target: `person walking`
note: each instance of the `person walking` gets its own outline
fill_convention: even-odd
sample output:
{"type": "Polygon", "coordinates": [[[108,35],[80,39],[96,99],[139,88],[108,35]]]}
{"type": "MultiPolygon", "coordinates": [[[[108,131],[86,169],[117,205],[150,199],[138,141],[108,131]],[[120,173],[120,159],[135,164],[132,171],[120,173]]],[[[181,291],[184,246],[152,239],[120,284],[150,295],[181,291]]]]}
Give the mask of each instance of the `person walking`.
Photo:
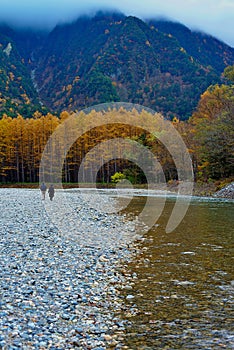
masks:
{"type": "Polygon", "coordinates": [[[42,195],[42,200],[45,200],[45,196],[47,188],[47,187],[44,182],[43,182],[40,187],[40,188],[42,195]]]}
{"type": "Polygon", "coordinates": [[[52,202],[54,196],[55,190],[53,184],[51,184],[48,190],[49,197],[52,202]]]}

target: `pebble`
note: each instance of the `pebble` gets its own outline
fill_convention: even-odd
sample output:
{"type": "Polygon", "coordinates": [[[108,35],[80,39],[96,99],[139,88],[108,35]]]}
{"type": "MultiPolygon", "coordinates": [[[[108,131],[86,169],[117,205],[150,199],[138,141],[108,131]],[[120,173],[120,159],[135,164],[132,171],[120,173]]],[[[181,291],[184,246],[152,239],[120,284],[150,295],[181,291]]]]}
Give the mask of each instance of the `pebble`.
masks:
{"type": "MultiPolygon", "coordinates": [[[[116,311],[121,310],[123,301],[119,295],[119,290],[124,287],[126,280],[122,273],[118,272],[121,263],[130,259],[132,254],[129,248],[137,238],[134,227],[134,222],[125,220],[118,214],[103,214],[103,207],[114,208],[114,200],[111,196],[103,194],[96,196],[91,192],[92,206],[88,205],[79,194],[79,190],[66,190],[66,206],[60,199],[60,190],[56,191],[53,203],[47,199],[43,204],[38,190],[22,189],[1,189],[0,248],[1,252],[0,291],[0,348],[15,349],[91,349],[102,350],[111,347],[121,348],[121,341],[114,337],[115,330],[120,334],[124,334],[125,327],[121,319],[116,318],[116,311]]],[[[126,299],[131,299],[135,296],[128,295],[126,299]]],[[[132,289],[128,282],[126,289],[132,289]]]]}
{"type": "Polygon", "coordinates": [[[129,300],[134,298],[134,296],[132,295],[127,295],[126,298],[127,299],[129,300]]]}

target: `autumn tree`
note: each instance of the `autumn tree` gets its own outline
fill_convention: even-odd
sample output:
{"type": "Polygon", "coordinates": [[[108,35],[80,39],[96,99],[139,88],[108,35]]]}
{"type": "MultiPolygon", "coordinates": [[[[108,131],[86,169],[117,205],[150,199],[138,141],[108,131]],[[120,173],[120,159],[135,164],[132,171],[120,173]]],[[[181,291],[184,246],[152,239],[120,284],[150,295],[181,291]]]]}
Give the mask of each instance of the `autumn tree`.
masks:
{"type": "Polygon", "coordinates": [[[233,83],[234,83],[234,65],[230,66],[229,66],[225,68],[223,75],[224,77],[233,83]]]}
{"type": "MultiPolygon", "coordinates": [[[[234,162],[234,85],[224,85],[215,85],[208,88],[201,97],[197,109],[189,121],[192,133],[193,133],[193,146],[197,157],[198,167],[198,175],[205,179],[209,178],[216,179],[233,176],[234,170],[233,166],[234,162]]],[[[234,67],[227,67],[224,72],[224,76],[231,78],[233,78],[234,67]]]]}

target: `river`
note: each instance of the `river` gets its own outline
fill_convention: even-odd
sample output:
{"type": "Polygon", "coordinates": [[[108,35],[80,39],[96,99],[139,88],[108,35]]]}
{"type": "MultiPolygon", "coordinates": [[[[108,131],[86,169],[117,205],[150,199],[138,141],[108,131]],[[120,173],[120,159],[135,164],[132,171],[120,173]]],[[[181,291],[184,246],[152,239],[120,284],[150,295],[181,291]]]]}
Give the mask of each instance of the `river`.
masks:
{"type": "MultiPolygon", "coordinates": [[[[233,223],[233,201],[218,200],[194,197],[187,213],[182,222],[174,232],[166,234],[165,227],[175,202],[173,198],[167,200],[165,209],[158,222],[145,236],[134,259],[125,266],[124,270],[129,282],[125,289],[120,291],[125,305],[121,313],[122,319],[126,327],[123,343],[126,349],[234,349],[233,314],[234,278],[233,273],[233,238],[234,234],[233,223]]],[[[145,197],[135,197],[125,212],[133,217],[140,213],[145,203],[145,197]]]]}
{"type": "MultiPolygon", "coordinates": [[[[165,208],[155,226],[142,236],[136,235],[134,221],[145,205],[146,199],[145,190],[125,191],[125,198],[134,195],[128,206],[118,214],[116,202],[123,202],[123,192],[118,198],[113,190],[72,190],[56,191],[53,202],[47,197],[43,202],[39,190],[21,189],[1,189],[0,246],[0,349],[126,349],[130,350],[147,349],[234,349],[233,314],[234,277],[233,270],[233,201],[202,198],[194,198],[185,217],[176,230],[171,233],[165,233],[165,228],[175,203],[175,198],[171,196],[167,199],[165,208]],[[113,214],[104,213],[105,208],[113,210],[113,214]]],[[[153,205],[149,213],[154,213],[158,210],[153,205]]],[[[156,198],[161,198],[159,194],[151,193],[156,198]]]]}

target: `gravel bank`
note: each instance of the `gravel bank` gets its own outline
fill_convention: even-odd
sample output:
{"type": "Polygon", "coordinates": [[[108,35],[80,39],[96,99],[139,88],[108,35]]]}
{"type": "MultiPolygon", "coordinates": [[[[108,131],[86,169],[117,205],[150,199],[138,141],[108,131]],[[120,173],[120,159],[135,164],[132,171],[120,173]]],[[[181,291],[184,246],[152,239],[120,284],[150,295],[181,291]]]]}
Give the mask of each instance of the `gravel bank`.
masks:
{"type": "Polygon", "coordinates": [[[228,185],[223,188],[219,191],[214,194],[215,197],[221,198],[225,198],[234,199],[234,183],[232,183],[228,185]]]}
{"type": "Polygon", "coordinates": [[[128,247],[138,238],[135,234],[134,222],[128,222],[126,218],[117,214],[104,214],[103,209],[105,205],[115,211],[113,198],[104,194],[99,195],[89,194],[93,206],[88,205],[79,194],[79,190],[66,190],[66,200],[62,199],[62,195],[58,190],[52,203],[47,196],[45,205],[38,190],[22,189],[0,189],[1,201],[1,207],[0,232],[1,236],[0,309],[0,348],[5,349],[107,349],[112,346],[116,349],[121,349],[121,335],[124,331],[125,325],[113,316],[116,311],[120,310],[122,302],[118,290],[119,286],[125,284],[125,279],[118,269],[119,263],[130,257],[131,253],[128,247]]]}

